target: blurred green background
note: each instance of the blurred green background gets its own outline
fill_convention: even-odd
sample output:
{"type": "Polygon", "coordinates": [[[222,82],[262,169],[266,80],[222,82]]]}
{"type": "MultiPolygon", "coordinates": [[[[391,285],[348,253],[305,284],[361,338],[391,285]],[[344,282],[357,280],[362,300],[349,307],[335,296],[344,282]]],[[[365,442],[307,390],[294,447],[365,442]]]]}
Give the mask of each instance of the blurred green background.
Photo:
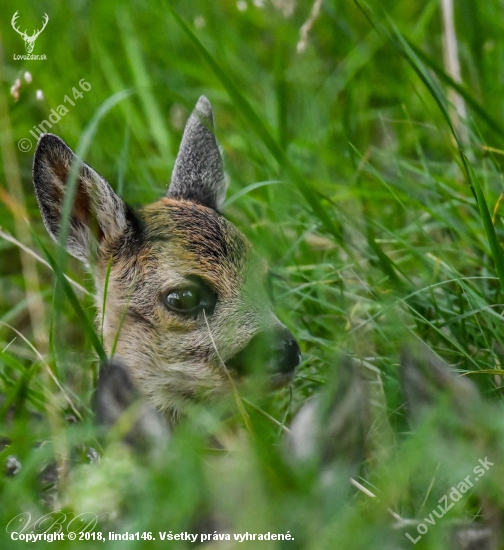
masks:
{"type": "MultiPolygon", "coordinates": [[[[502,311],[503,252],[502,165],[504,150],[504,10],[501,1],[453,0],[461,84],[453,84],[453,67],[442,55],[447,33],[439,1],[358,3],[339,0],[324,0],[300,48],[301,28],[310,18],[313,2],[294,0],[191,1],[187,2],[3,0],[0,21],[0,375],[1,465],[15,455],[23,467],[15,476],[8,468],[0,474],[0,534],[15,515],[27,511],[36,519],[51,509],[40,489],[39,471],[57,457],[62,479],[51,506],[69,513],[112,513],[102,528],[123,531],[191,530],[210,515],[216,515],[229,533],[290,531],[296,541],[249,543],[267,548],[408,548],[412,546],[387,510],[393,509],[416,534],[416,521],[429,513],[447,490],[471,472],[478,459],[492,452],[495,464],[504,458],[500,374],[504,357],[502,311]],[[132,205],[150,203],[165,194],[187,116],[202,93],[211,100],[230,182],[226,213],[278,273],[275,291],[277,313],[299,339],[304,358],[293,385],[270,396],[253,396],[261,414],[250,408],[254,435],[244,433],[238,418],[201,411],[176,434],[163,460],[150,461],[125,452],[117,442],[100,449],[101,463],[89,465],[88,446],[96,447],[91,405],[98,365],[81,317],[54,282],[53,272],[36,258],[20,251],[19,242],[44,259],[43,245],[56,254],[41,221],[30,179],[35,138],[29,133],[62,104],[70,110],[50,129],[76,150],[132,205]],[[330,398],[341,377],[341,356],[353,357],[369,383],[370,421],[364,444],[350,437],[350,446],[362,445],[363,460],[351,467],[345,455],[324,482],[319,454],[307,467],[287,461],[279,428],[266,414],[288,425],[308,397],[318,393],[330,398]],[[412,435],[405,413],[398,356],[419,339],[477,385],[487,403],[475,408],[485,413],[471,418],[471,437],[461,428],[450,438],[440,438],[435,420],[412,435]],[[47,60],[14,60],[26,52],[22,38],[10,26],[16,10],[20,29],[40,29],[45,12],[49,19],[32,52],[47,60]],[[373,499],[349,487],[349,468],[379,499],[373,499]],[[208,435],[218,433],[228,444],[228,453],[207,450],[208,435]],[[22,139],[31,139],[31,151],[23,152],[17,146],[22,139]],[[460,118],[451,101],[466,108],[466,120],[460,118]],[[87,92],[78,84],[84,79],[92,87],[87,92]],[[459,142],[455,141],[448,119],[453,122],[459,142]]],[[[453,520],[480,521],[482,500],[503,503],[498,466],[415,546],[441,549],[453,520]]],[[[68,258],[67,272],[88,291],[75,290],[89,318],[93,319],[92,283],[82,266],[68,258]]],[[[159,541],[106,543],[106,547],[157,547],[159,541]]],[[[444,417],[460,421],[457,411],[447,409],[444,417]]]]}

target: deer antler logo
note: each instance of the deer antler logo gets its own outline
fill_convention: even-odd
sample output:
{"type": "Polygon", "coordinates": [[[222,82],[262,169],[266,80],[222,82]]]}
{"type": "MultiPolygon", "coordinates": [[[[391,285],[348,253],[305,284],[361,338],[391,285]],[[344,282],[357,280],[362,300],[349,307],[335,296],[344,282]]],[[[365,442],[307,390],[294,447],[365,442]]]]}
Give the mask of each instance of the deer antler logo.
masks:
{"type": "Polygon", "coordinates": [[[49,18],[47,14],[44,15],[43,27],[39,31],[35,30],[31,36],[28,35],[26,29],[23,33],[20,29],[16,27],[16,21],[18,17],[18,11],[16,11],[11,21],[11,25],[16,32],[20,34],[24,41],[27,53],[32,53],[34,48],[35,42],[39,35],[45,28],[49,20],[49,18]]]}

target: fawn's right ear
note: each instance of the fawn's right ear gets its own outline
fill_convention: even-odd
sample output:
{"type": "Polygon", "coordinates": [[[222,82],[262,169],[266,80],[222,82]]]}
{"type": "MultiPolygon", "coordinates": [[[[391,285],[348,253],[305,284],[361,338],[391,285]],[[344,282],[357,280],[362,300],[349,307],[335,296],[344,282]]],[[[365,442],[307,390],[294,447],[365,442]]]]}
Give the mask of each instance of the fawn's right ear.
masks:
{"type": "Polygon", "coordinates": [[[78,172],[74,202],[70,215],[68,236],[66,246],[69,253],[84,262],[88,261],[91,242],[113,239],[122,235],[127,228],[127,206],[114,192],[106,180],[75,156],[72,150],[57,135],[45,134],[40,137],[34,156],[33,171],[33,181],[38,204],[47,230],[54,240],[58,241],[61,222],[61,216],[67,182],[72,166],[78,163],[78,172]]]}

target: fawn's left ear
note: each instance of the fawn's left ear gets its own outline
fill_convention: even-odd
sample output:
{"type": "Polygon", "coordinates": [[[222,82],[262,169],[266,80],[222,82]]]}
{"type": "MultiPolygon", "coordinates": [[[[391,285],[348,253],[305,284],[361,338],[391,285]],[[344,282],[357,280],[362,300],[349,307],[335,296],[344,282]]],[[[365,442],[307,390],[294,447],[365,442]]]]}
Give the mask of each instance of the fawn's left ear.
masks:
{"type": "Polygon", "coordinates": [[[167,196],[171,198],[189,200],[220,211],[223,205],[227,184],[223,163],[219,147],[213,132],[214,126],[212,106],[206,97],[201,96],[187,122],[173,172],[171,181],[167,196]]]}
{"type": "Polygon", "coordinates": [[[33,172],[33,182],[38,203],[46,229],[56,242],[60,234],[61,216],[67,182],[73,164],[79,165],[74,202],[70,215],[70,221],[66,248],[73,256],[85,262],[88,260],[90,246],[93,240],[114,239],[122,235],[127,228],[127,206],[114,192],[105,179],[77,158],[71,149],[57,136],[50,134],[43,134],[39,141],[34,155],[33,172]]]}

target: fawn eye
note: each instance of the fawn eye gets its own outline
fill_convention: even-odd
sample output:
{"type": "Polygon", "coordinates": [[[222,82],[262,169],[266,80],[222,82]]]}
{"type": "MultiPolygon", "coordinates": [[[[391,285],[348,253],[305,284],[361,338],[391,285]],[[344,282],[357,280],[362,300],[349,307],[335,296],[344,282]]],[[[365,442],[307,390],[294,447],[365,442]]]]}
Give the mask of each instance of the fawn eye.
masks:
{"type": "Polygon", "coordinates": [[[195,289],[191,289],[187,289],[177,290],[169,294],[166,298],[166,302],[169,307],[174,310],[183,311],[191,311],[199,305],[200,301],[200,297],[198,293],[195,289]]]}
{"type": "Polygon", "coordinates": [[[167,308],[175,313],[186,315],[195,315],[204,310],[207,314],[211,314],[215,308],[216,300],[216,294],[202,281],[196,280],[189,283],[185,286],[169,290],[164,296],[164,303],[167,308]]]}

